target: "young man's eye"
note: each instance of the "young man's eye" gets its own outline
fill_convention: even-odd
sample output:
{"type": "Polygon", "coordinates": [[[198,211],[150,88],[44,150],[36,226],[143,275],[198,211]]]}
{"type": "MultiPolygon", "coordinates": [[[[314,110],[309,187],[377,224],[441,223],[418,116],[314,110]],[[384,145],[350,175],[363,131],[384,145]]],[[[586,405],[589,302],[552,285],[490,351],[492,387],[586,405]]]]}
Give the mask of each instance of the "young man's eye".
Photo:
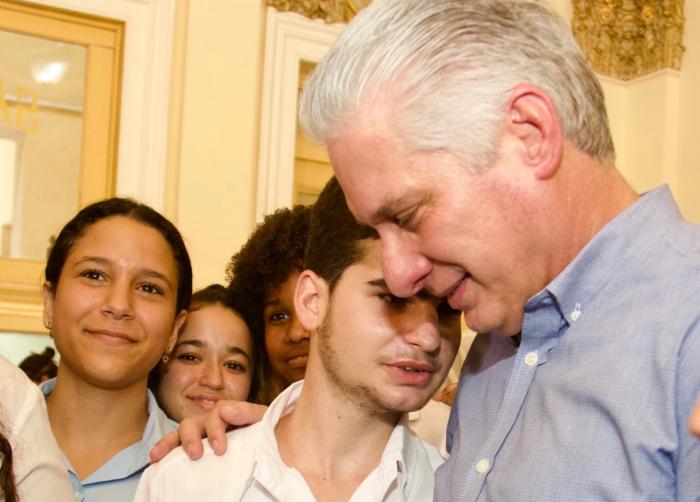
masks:
{"type": "Polygon", "coordinates": [[[398,297],[389,293],[383,293],[379,295],[381,300],[387,303],[393,307],[405,307],[408,303],[410,299],[398,297]]]}

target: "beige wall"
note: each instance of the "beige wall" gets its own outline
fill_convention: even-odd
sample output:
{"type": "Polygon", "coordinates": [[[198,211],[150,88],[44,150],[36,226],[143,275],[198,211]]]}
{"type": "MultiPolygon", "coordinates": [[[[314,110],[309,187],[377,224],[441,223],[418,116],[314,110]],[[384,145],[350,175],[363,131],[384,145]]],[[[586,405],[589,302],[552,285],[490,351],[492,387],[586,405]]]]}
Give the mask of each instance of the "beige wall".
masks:
{"type": "Polygon", "coordinates": [[[169,215],[174,217],[186,240],[193,260],[195,288],[214,282],[223,282],[226,262],[246,239],[254,222],[258,118],[264,32],[264,8],[261,0],[180,0],[178,6],[178,28],[176,37],[175,74],[173,95],[175,116],[171,137],[179,147],[170,148],[169,169],[170,180],[167,194],[169,215]]]}
{"type": "MultiPolygon", "coordinates": [[[[254,223],[260,95],[264,33],[264,8],[262,0],[179,0],[173,99],[174,114],[169,161],[168,212],[174,218],[186,237],[194,263],[196,288],[214,281],[224,281],[223,271],[228,258],[244,242],[254,223]]],[[[685,54],[681,73],[664,72],[628,84],[602,78],[618,155],[618,166],[637,190],[643,191],[664,182],[669,183],[687,218],[700,223],[700,171],[697,166],[700,159],[700,44],[700,2],[686,2],[685,54]]],[[[571,0],[552,0],[553,6],[567,19],[571,19],[571,0]]]]}
{"type": "Polygon", "coordinates": [[[684,37],[685,52],[681,74],[679,100],[679,121],[677,133],[679,147],[678,154],[677,184],[675,188],[675,192],[682,206],[685,216],[696,223],[700,223],[700,65],[700,3],[696,0],[687,0],[685,4],[686,23],[684,37]]]}

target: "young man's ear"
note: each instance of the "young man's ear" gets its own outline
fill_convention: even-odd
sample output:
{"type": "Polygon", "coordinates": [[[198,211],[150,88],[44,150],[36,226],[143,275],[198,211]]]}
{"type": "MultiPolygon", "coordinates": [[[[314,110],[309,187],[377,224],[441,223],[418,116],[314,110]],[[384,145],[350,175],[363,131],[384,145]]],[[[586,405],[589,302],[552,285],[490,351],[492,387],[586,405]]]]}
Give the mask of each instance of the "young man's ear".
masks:
{"type": "Polygon", "coordinates": [[[51,332],[52,327],[52,323],[54,303],[55,297],[52,284],[47,281],[42,285],[42,294],[44,301],[42,317],[44,326],[51,332]]]}
{"type": "Polygon", "coordinates": [[[506,128],[518,141],[518,154],[525,164],[531,168],[534,176],[538,179],[547,179],[552,177],[557,171],[561,161],[563,149],[563,133],[556,109],[549,95],[538,87],[531,84],[518,84],[512,89],[510,99],[508,103],[508,118],[506,128]]]}
{"type": "Polygon", "coordinates": [[[294,305],[296,314],[300,322],[305,329],[310,332],[318,329],[321,325],[326,314],[329,293],[327,285],[325,281],[311,270],[304,270],[297,280],[294,297],[294,305]]]}

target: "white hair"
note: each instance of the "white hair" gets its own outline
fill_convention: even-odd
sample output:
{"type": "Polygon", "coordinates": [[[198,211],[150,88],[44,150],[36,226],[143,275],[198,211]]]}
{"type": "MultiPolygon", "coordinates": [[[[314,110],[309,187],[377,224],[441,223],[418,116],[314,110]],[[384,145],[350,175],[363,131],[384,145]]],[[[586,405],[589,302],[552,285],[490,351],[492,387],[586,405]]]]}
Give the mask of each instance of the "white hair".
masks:
{"type": "Polygon", "coordinates": [[[363,107],[384,102],[396,117],[396,134],[410,150],[445,150],[459,157],[471,168],[485,168],[493,163],[510,92],[518,83],[530,83],[545,91],[554,103],[565,137],[584,152],[606,163],[614,162],[614,152],[601,86],[582,55],[568,27],[557,14],[537,0],[375,0],[369,7],[360,12],[338,39],[307,81],[301,97],[300,122],[307,135],[321,144],[341,134],[363,107]]]}

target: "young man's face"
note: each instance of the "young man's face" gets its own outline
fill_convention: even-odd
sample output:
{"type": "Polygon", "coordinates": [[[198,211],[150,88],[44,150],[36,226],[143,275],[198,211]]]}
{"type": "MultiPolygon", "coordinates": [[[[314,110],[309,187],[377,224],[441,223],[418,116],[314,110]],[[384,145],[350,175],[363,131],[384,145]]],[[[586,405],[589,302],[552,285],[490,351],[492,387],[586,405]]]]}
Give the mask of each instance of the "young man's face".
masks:
{"type": "Polygon", "coordinates": [[[362,242],[366,249],[364,258],[346,269],[332,294],[318,334],[317,345],[321,363],[328,377],[342,393],[362,406],[378,413],[411,411],[421,408],[435,392],[444,379],[453,361],[460,342],[459,312],[451,310],[444,300],[421,294],[407,298],[398,298],[391,294],[383,279],[380,241],[371,239],[362,242]]]}

